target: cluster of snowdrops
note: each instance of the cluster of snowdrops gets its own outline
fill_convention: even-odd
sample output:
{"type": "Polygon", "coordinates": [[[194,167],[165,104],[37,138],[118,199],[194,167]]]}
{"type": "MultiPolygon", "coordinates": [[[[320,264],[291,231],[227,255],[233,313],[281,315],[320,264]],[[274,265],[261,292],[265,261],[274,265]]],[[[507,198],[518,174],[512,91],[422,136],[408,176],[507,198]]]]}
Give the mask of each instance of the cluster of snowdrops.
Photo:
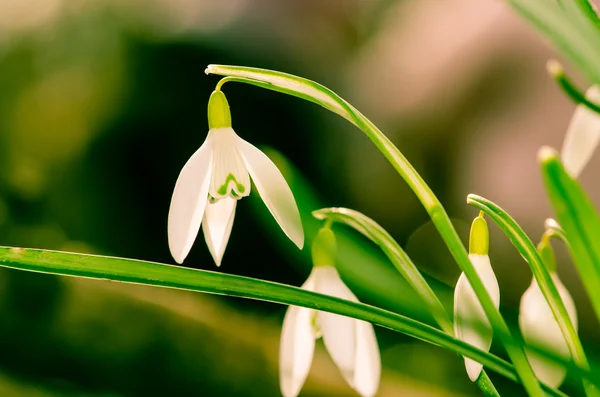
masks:
{"type": "MultiPolygon", "coordinates": [[[[179,264],[185,260],[201,228],[207,246],[218,267],[221,263],[233,224],[237,201],[250,194],[252,184],[285,234],[302,250],[304,243],[304,234],[300,215],[291,190],[275,164],[261,151],[237,135],[232,128],[230,109],[221,85],[228,81],[240,81],[282,91],[317,103],[343,116],[344,110],[354,114],[354,109],[341,103],[333,103],[323,86],[302,79],[302,85],[287,74],[262,72],[251,68],[239,68],[233,73],[225,67],[210,66],[207,72],[230,75],[221,80],[210,97],[208,107],[209,131],[205,141],[184,166],[176,183],[169,212],[168,227],[169,246],[173,257],[179,264]]],[[[379,349],[373,326],[365,321],[304,307],[290,306],[284,318],[280,347],[280,387],[284,397],[294,397],[299,394],[309,372],[316,340],[322,337],[325,346],[347,383],[362,396],[375,396],[379,385],[381,369],[379,349]]],[[[535,377],[548,386],[556,389],[564,381],[567,371],[564,361],[570,360],[569,344],[535,276],[522,297],[519,314],[519,326],[524,342],[539,349],[525,349],[527,359],[535,377]],[[548,352],[563,361],[548,358],[548,352]]],[[[312,242],[313,271],[301,288],[357,302],[357,298],[345,284],[336,269],[336,240],[332,227],[335,222],[345,223],[360,230],[362,221],[378,227],[373,221],[350,209],[333,208],[315,211],[315,216],[325,221],[312,242]]],[[[439,313],[434,316],[443,330],[484,351],[489,351],[495,331],[467,274],[462,273],[456,285],[454,297],[454,319],[450,320],[439,313]]],[[[566,135],[561,157],[566,170],[575,179],[591,156],[600,136],[600,116],[582,103],[576,109],[566,135]]],[[[468,258],[497,311],[500,303],[500,290],[488,255],[489,239],[485,216],[482,211],[474,220],[471,229],[468,258]]],[[[552,237],[561,236],[561,227],[550,219],[536,249],[560,296],[573,327],[577,330],[577,314],[573,300],[557,275],[554,256],[550,242],[552,237]]],[[[433,310],[442,306],[426,283],[413,268],[411,284],[431,305],[433,310]]],[[[465,357],[466,373],[472,382],[482,382],[485,375],[482,364],[465,357]]],[[[592,87],[587,94],[588,100],[600,99],[600,91],[592,87]]],[[[379,148],[390,143],[383,138],[379,141],[371,138],[379,148]]],[[[349,120],[361,128],[362,119],[354,118],[349,120]]]]}

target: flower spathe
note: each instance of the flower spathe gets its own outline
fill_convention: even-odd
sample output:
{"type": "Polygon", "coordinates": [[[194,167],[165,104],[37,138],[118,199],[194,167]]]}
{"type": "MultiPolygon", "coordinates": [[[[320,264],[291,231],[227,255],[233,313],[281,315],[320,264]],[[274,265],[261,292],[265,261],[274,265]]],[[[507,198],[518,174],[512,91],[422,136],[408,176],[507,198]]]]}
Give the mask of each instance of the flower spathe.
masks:
{"type": "MultiPolygon", "coordinates": [[[[294,397],[298,395],[305,381],[311,366],[316,339],[322,337],[327,350],[346,381],[359,394],[364,397],[373,397],[378,389],[381,371],[380,353],[372,324],[367,322],[335,314],[290,305],[284,319],[280,345],[280,386],[283,397],[294,397]]],[[[306,282],[302,285],[302,289],[321,293],[356,302],[357,298],[343,282],[334,266],[324,264],[325,260],[315,261],[315,266],[306,282]]]]}
{"type": "MultiPolygon", "coordinates": [[[[569,125],[564,141],[561,155],[565,168],[572,177],[578,177],[581,172],[592,156],[596,148],[600,142],[600,115],[583,104],[579,104],[576,108],[569,125]]],[[[586,92],[586,98],[595,103],[600,103],[600,87],[593,85],[586,92]]]]}
{"type": "MultiPolygon", "coordinates": [[[[519,314],[519,325],[524,341],[528,344],[567,360],[571,357],[569,351],[567,343],[555,318],[535,278],[533,278],[531,285],[522,296],[519,314]]],[[[556,389],[561,385],[565,378],[567,370],[564,366],[530,349],[526,349],[526,353],[531,366],[536,376],[539,380],[556,389]]],[[[578,322],[576,309],[573,300],[568,291],[554,272],[551,276],[569,315],[576,331],[578,322]]]]}
{"type": "MultiPolygon", "coordinates": [[[[489,351],[493,336],[493,330],[483,308],[465,274],[461,273],[455,288],[454,299],[454,330],[456,338],[464,341],[484,351],[489,351]]],[[[496,308],[499,308],[500,298],[499,286],[491,265],[488,254],[489,237],[486,223],[482,214],[473,221],[471,229],[469,257],[477,273],[496,308]]],[[[465,367],[470,380],[475,383],[483,368],[482,364],[465,357],[465,367]]]]}
{"type": "Polygon", "coordinates": [[[300,249],[304,245],[304,236],[300,216],[292,193],[283,176],[272,161],[261,151],[237,135],[231,127],[231,120],[227,101],[222,91],[214,91],[209,101],[208,112],[210,130],[205,141],[184,166],[177,180],[170,205],[168,220],[168,235],[170,251],[176,262],[182,263],[188,254],[196,238],[201,225],[208,248],[216,264],[220,265],[232,228],[237,201],[250,194],[252,179],[261,198],[284,232],[300,249]]]}

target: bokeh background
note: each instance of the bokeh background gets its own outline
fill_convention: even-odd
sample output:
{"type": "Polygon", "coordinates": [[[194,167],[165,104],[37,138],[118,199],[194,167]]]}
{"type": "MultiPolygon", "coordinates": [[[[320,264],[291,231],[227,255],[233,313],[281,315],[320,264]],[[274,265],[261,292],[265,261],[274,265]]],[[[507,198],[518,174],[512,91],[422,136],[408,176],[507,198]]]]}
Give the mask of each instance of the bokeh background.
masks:
{"type": "MultiPolygon", "coordinates": [[[[558,55],[501,0],[310,0],[285,2],[274,0],[0,0],[0,243],[8,245],[86,252],[173,263],[167,247],[166,224],[170,196],[180,169],[206,137],[206,104],[218,78],[203,73],[209,63],[245,65],[280,70],[316,80],[338,92],[374,121],[405,154],[443,202],[465,240],[475,211],[464,203],[467,193],[477,193],[500,203],[537,241],[551,212],[536,163],[536,152],[543,144],[559,148],[574,107],[545,73],[545,61],[558,55]]],[[[280,327],[286,307],[279,305],[106,282],[60,278],[1,269],[0,274],[0,395],[6,397],[105,396],[279,396],[277,359],[280,327]]],[[[224,88],[231,105],[234,128],[245,139],[264,148],[284,172],[298,200],[309,239],[318,226],[309,211],[325,206],[345,206],[361,211],[379,222],[401,243],[451,310],[452,289],[460,273],[413,194],[366,137],[344,120],[312,104],[254,87],[231,83],[224,88]]],[[[300,286],[310,271],[308,247],[301,253],[285,238],[256,196],[241,201],[221,271],[300,286]]],[[[479,395],[455,353],[378,328],[384,371],[379,396],[444,396],[479,395]]],[[[408,288],[377,249],[355,233],[335,227],[340,234],[340,272],[363,302],[379,305],[431,323],[408,288]]],[[[503,313],[514,325],[520,297],[531,281],[528,267],[497,228],[492,226],[491,256],[501,288],[503,313]]],[[[571,292],[579,309],[582,337],[592,358],[600,343],[596,322],[565,249],[557,245],[560,276],[571,292]]],[[[303,396],[354,396],[319,343],[303,396]]],[[[216,270],[203,240],[199,238],[184,266],[216,270]]],[[[598,204],[600,193],[594,169],[600,168],[600,156],[596,156],[580,179],[598,204]]],[[[491,374],[501,392],[521,395],[517,385],[491,374]]],[[[567,384],[564,390],[577,394],[578,386],[567,384]]]]}

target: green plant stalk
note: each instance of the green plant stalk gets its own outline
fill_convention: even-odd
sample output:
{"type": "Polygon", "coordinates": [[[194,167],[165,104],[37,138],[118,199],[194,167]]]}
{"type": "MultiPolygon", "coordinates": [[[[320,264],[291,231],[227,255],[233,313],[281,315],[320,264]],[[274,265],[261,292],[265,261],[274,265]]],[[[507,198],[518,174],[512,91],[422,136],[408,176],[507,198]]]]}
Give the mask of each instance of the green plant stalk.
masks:
{"type": "Polygon", "coordinates": [[[568,58],[594,83],[600,84],[600,54],[597,50],[600,46],[600,27],[597,16],[591,5],[584,0],[551,1],[547,0],[506,0],[514,9],[552,41],[561,52],[568,58]]]}
{"type": "MultiPolygon", "coordinates": [[[[478,349],[443,332],[427,325],[398,314],[362,303],[348,301],[286,285],[245,277],[138,260],[35,249],[8,247],[0,247],[0,266],[15,269],[56,275],[122,282],[246,298],[310,308],[360,319],[448,349],[482,363],[488,368],[514,381],[519,379],[513,365],[496,356],[478,349]]],[[[543,385],[547,393],[553,396],[567,397],[562,392],[543,385]]],[[[593,374],[580,372],[584,376],[594,379],[593,374]]]]}
{"type": "MultiPolygon", "coordinates": [[[[584,352],[583,347],[554,282],[542,260],[534,244],[524,231],[510,215],[495,203],[480,196],[469,194],[466,202],[481,210],[497,224],[529,265],[534,276],[557,322],[575,363],[584,370],[589,370],[589,364],[584,352]]],[[[597,394],[593,385],[585,383],[586,393],[589,397],[597,394]]]]}
{"type": "Polygon", "coordinates": [[[345,118],[361,129],[403,178],[420,200],[449,249],[474,290],[492,326],[502,341],[516,369],[525,388],[530,396],[541,397],[543,393],[525,355],[523,348],[512,336],[506,323],[492,301],[470,260],[468,254],[442,205],[426,183],[395,145],[369,120],[351,105],[329,89],[315,82],[295,76],[279,72],[247,67],[216,65],[209,65],[206,70],[207,74],[217,74],[241,82],[299,97],[318,104],[345,118]]]}
{"type": "Polygon", "coordinates": [[[549,148],[545,148],[540,151],[539,156],[547,192],[559,222],[564,229],[569,242],[568,246],[583,283],[594,309],[596,316],[600,319],[600,274],[600,229],[600,218],[595,208],[577,181],[570,177],[562,165],[556,152],[549,148]]]}
{"type": "Polygon", "coordinates": [[[354,229],[362,234],[380,247],[397,270],[408,282],[415,291],[428,306],[432,315],[442,330],[448,334],[453,335],[453,324],[446,310],[434,292],[406,253],[386,230],[374,221],[358,211],[346,208],[325,208],[313,211],[313,216],[320,220],[327,220],[344,224],[354,229]]]}
{"type": "Polygon", "coordinates": [[[499,397],[500,395],[489,378],[485,371],[486,370],[482,370],[476,382],[477,385],[481,391],[484,397],[499,397]]]}
{"type": "Polygon", "coordinates": [[[554,237],[560,239],[564,244],[569,245],[569,243],[568,239],[564,230],[554,219],[550,218],[548,218],[545,222],[545,227],[547,232],[550,233],[550,237],[554,237]]]}
{"type": "Polygon", "coordinates": [[[565,94],[571,98],[573,102],[577,104],[577,105],[582,104],[591,110],[597,113],[600,113],[600,106],[587,99],[584,93],[580,91],[565,73],[561,64],[554,60],[550,60],[547,64],[548,72],[562,89],[565,94]]]}

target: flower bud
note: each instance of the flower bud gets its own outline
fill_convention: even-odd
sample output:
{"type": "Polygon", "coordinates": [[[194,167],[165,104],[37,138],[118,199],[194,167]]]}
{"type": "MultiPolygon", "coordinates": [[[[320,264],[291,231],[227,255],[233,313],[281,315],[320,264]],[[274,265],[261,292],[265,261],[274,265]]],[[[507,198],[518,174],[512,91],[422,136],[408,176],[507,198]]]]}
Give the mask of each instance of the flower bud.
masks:
{"type": "MultiPolygon", "coordinates": [[[[529,345],[567,360],[570,358],[569,350],[560,328],[535,278],[533,278],[530,287],[526,290],[521,299],[519,315],[519,325],[523,339],[529,345]]],[[[545,356],[530,349],[526,349],[526,353],[535,375],[544,383],[554,388],[560,387],[565,378],[567,370],[564,366],[545,356]]],[[[575,305],[569,293],[558,277],[555,268],[553,251],[547,239],[543,239],[537,249],[550,273],[575,329],[577,330],[577,315],[575,305]]]]}
{"type": "MultiPolygon", "coordinates": [[[[464,273],[462,273],[456,285],[454,299],[454,331],[457,338],[483,350],[488,351],[491,345],[493,335],[493,331],[485,312],[464,273]]],[[[489,242],[489,235],[487,225],[482,213],[473,222],[470,235],[469,257],[479,277],[484,285],[494,304],[498,309],[500,300],[499,287],[488,256],[489,242]]],[[[465,364],[468,375],[471,381],[475,382],[482,371],[482,364],[465,357],[465,364]]]]}

